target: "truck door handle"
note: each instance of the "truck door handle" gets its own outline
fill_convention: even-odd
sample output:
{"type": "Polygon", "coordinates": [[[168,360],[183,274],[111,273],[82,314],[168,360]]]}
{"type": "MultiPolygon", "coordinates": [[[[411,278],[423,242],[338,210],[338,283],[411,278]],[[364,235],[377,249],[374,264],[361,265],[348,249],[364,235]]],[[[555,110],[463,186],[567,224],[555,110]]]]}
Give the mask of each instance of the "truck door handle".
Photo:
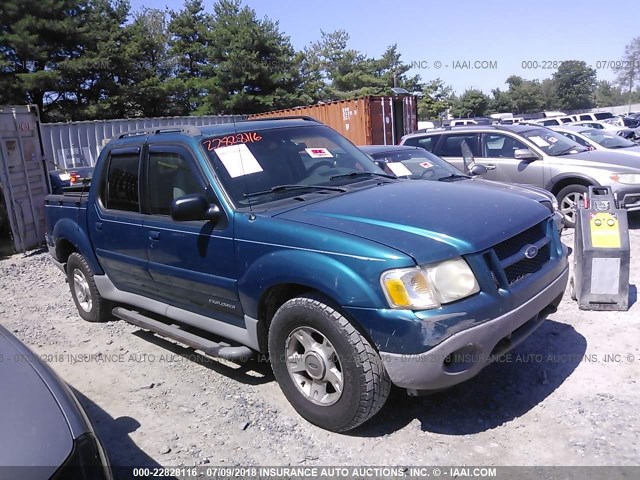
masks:
{"type": "Polygon", "coordinates": [[[488,170],[494,170],[496,169],[496,165],[494,164],[486,164],[484,165],[487,169],[488,170]]]}
{"type": "Polygon", "coordinates": [[[150,240],[154,240],[156,241],[160,239],[160,232],[158,231],[149,231],[149,238],[150,240]]]}
{"type": "Polygon", "coordinates": [[[95,226],[96,230],[97,230],[101,231],[103,227],[103,226],[102,222],[95,222],[95,226]]]}

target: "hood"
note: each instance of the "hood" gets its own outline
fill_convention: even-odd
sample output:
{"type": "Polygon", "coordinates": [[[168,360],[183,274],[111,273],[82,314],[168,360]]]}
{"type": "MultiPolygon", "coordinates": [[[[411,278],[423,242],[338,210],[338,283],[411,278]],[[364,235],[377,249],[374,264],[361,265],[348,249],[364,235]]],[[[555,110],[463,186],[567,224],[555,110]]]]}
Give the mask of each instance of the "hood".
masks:
{"type": "Polygon", "coordinates": [[[632,155],[636,157],[640,156],[640,145],[629,147],[618,149],[604,149],[607,151],[611,152],[622,153],[626,155],[632,155]]]}
{"type": "Polygon", "coordinates": [[[23,345],[5,329],[0,326],[0,382],[3,400],[0,410],[0,446],[0,465],[21,466],[43,466],[43,478],[48,478],[45,474],[46,468],[52,468],[51,474],[60,466],[71,453],[73,442],[69,425],[57,401],[43,379],[33,367],[32,362],[40,362],[37,356],[23,345]]]}
{"type": "Polygon", "coordinates": [[[499,191],[507,193],[511,193],[526,197],[539,202],[551,201],[552,194],[542,188],[529,185],[519,184],[508,184],[503,182],[487,180],[479,178],[474,178],[464,184],[471,188],[475,188],[479,189],[478,194],[482,194],[482,189],[490,189],[490,191],[499,191]]]}
{"type": "Polygon", "coordinates": [[[469,188],[470,181],[447,182],[409,181],[396,182],[356,191],[274,215],[282,219],[309,225],[319,226],[374,241],[393,248],[413,257],[419,263],[432,262],[483,250],[525,230],[549,217],[550,213],[546,207],[527,198],[502,189],[481,187],[469,188]]]}
{"type": "Polygon", "coordinates": [[[613,166],[627,167],[624,170],[632,169],[636,171],[632,173],[640,173],[640,161],[636,154],[625,154],[623,151],[609,149],[607,150],[594,150],[568,155],[553,157],[549,157],[556,161],[564,164],[569,160],[573,161],[572,164],[590,167],[604,167],[611,170],[613,166]]]}

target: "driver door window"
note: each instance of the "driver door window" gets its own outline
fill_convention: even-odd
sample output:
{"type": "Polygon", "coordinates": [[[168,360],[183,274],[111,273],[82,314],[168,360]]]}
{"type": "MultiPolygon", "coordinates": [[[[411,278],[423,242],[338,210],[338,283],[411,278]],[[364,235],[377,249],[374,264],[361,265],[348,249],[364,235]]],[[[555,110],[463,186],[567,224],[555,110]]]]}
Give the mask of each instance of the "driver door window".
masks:
{"type": "Polygon", "coordinates": [[[518,140],[506,135],[500,134],[486,134],[483,136],[482,149],[482,157],[489,158],[515,158],[515,150],[528,148],[528,147],[518,140]]]}
{"type": "Polygon", "coordinates": [[[515,159],[515,151],[519,149],[528,149],[527,145],[512,136],[500,133],[483,134],[482,143],[482,158],[478,163],[494,168],[490,170],[483,178],[511,183],[519,183],[539,185],[543,184],[542,178],[543,172],[543,162],[537,161],[515,159]]]}
{"type": "Polygon", "coordinates": [[[151,214],[162,215],[170,215],[171,205],[174,200],[188,194],[198,193],[206,197],[205,190],[186,159],[177,152],[153,151],[149,152],[148,175],[149,209],[151,214]]]}

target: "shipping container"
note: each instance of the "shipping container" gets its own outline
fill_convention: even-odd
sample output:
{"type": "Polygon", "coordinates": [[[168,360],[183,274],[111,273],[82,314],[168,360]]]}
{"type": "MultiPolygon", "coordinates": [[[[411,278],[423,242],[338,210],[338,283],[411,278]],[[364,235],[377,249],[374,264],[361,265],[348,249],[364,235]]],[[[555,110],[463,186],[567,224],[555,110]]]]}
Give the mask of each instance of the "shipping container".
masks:
{"type": "Polygon", "coordinates": [[[0,255],[20,251],[24,252],[43,244],[45,231],[44,208],[44,200],[48,192],[48,174],[40,136],[40,121],[37,106],[8,106],[0,107],[0,255]]]}
{"type": "Polygon", "coordinates": [[[310,116],[336,130],[357,145],[391,145],[398,144],[402,136],[414,132],[417,128],[417,102],[415,97],[411,95],[404,96],[369,96],[356,99],[342,100],[307,106],[293,108],[252,115],[248,118],[263,118],[289,116],[310,116]]]}
{"type": "Polygon", "coordinates": [[[48,123],[42,124],[42,132],[44,151],[52,169],[67,169],[83,166],[94,166],[101,150],[109,140],[127,132],[156,128],[187,125],[196,126],[204,126],[245,120],[247,115],[230,115],[218,116],[210,115],[208,116],[193,116],[142,118],[92,121],[84,121],[65,123],[48,123]]]}

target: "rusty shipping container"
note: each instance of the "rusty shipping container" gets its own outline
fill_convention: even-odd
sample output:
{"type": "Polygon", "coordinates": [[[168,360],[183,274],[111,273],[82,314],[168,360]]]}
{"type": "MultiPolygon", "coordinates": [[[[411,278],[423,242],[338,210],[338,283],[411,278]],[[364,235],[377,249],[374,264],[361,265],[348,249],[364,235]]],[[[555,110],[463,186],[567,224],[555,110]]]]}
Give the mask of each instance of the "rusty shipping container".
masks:
{"type": "Polygon", "coordinates": [[[299,107],[252,115],[248,118],[263,118],[302,115],[311,117],[328,125],[339,132],[357,145],[398,144],[402,136],[414,132],[417,128],[417,104],[415,96],[371,96],[355,99],[334,101],[315,105],[299,107]]]}

